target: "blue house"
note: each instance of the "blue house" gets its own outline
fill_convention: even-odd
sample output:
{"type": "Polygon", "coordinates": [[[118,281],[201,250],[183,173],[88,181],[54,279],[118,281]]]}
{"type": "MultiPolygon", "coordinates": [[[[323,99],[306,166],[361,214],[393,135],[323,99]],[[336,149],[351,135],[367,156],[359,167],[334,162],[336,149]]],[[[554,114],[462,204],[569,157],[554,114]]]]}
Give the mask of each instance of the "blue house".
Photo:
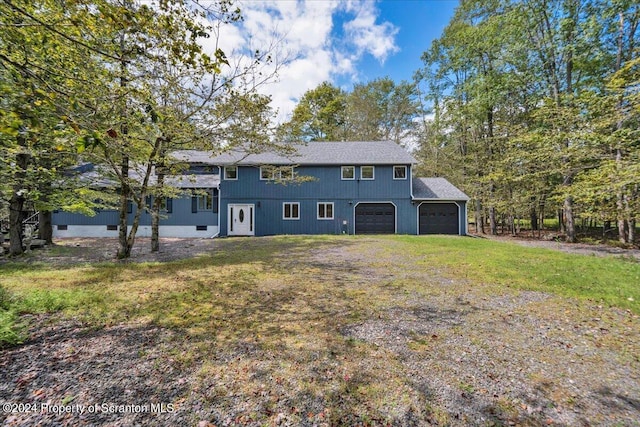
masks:
{"type": "MultiPolygon", "coordinates": [[[[181,190],[181,196],[164,202],[165,214],[160,224],[160,236],[172,237],[257,236],[286,234],[466,234],[467,196],[443,178],[414,178],[411,169],[417,162],[405,149],[391,141],[372,142],[312,142],[296,146],[293,155],[283,155],[271,153],[250,154],[240,151],[231,151],[215,157],[203,151],[183,150],[172,153],[174,159],[190,164],[189,171],[182,177],[171,177],[171,184],[181,190]]],[[[92,218],[76,214],[62,213],[54,214],[54,234],[60,237],[72,235],[117,235],[117,212],[101,212],[92,218]]],[[[140,235],[150,234],[150,214],[142,213],[140,235]]]]}

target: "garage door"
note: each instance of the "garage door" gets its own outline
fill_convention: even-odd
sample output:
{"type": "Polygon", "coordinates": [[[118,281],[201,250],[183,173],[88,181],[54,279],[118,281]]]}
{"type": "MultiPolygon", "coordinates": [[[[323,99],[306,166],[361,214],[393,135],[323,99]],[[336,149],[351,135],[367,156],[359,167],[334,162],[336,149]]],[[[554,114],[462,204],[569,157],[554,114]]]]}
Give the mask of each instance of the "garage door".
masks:
{"type": "Polygon", "coordinates": [[[419,208],[419,234],[459,234],[459,211],[458,206],[454,203],[422,203],[419,208]]]}
{"type": "Polygon", "coordinates": [[[362,203],[356,206],[355,213],[355,224],[356,234],[395,234],[395,205],[388,203],[362,203]]]}

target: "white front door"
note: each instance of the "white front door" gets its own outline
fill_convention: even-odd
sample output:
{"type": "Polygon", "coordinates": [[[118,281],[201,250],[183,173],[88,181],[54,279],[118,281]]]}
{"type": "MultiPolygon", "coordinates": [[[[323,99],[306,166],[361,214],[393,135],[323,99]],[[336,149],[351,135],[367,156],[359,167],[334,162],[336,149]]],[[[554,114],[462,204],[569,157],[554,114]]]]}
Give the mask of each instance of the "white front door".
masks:
{"type": "Polygon", "coordinates": [[[228,236],[250,236],[254,235],[254,204],[228,204],[228,236]]]}

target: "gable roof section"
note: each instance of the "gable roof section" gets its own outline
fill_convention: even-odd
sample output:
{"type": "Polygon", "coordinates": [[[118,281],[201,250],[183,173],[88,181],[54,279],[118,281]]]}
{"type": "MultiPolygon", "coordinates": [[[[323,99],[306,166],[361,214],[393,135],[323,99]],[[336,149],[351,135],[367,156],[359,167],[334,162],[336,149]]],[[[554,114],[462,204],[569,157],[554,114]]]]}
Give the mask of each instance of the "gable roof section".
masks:
{"type": "Polygon", "coordinates": [[[206,152],[191,150],[182,150],[173,152],[172,156],[178,160],[190,162],[224,166],[229,165],[290,165],[294,164],[305,165],[403,165],[417,163],[416,159],[412,156],[402,147],[392,141],[369,141],[365,142],[309,142],[305,144],[298,144],[291,146],[296,150],[290,155],[285,155],[274,153],[259,153],[251,154],[238,150],[230,151],[215,157],[206,152]]]}
{"type": "Polygon", "coordinates": [[[464,201],[468,201],[469,197],[464,193],[444,178],[413,178],[413,198],[419,200],[441,200],[464,201]]]}

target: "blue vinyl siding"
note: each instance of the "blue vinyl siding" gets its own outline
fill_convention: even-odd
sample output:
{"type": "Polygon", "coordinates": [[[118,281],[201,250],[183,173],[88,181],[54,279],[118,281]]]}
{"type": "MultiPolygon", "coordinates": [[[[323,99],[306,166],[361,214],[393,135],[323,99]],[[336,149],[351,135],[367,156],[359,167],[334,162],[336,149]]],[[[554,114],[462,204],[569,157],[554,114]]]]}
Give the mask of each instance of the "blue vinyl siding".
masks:
{"type": "MultiPolygon", "coordinates": [[[[402,180],[393,180],[393,166],[375,166],[375,180],[360,180],[360,167],[356,165],[356,180],[342,180],[340,166],[316,166],[300,167],[296,168],[296,175],[314,177],[315,181],[283,185],[269,181],[260,180],[260,167],[238,167],[238,180],[223,180],[220,185],[222,194],[225,199],[234,199],[238,198],[250,200],[300,198],[308,198],[312,196],[318,199],[323,198],[329,200],[338,197],[344,199],[350,198],[355,200],[366,199],[380,200],[389,199],[410,198],[411,190],[411,183],[410,179],[402,180]]],[[[407,171],[410,175],[410,167],[407,171]]]]}
{"type": "MultiPolygon", "coordinates": [[[[260,180],[260,167],[239,166],[237,180],[222,180],[220,187],[222,198],[220,213],[221,235],[227,235],[228,204],[253,204],[255,208],[255,232],[256,236],[283,234],[354,234],[354,215],[356,203],[362,202],[393,203],[396,207],[396,232],[400,234],[416,234],[416,207],[411,204],[411,180],[393,180],[393,165],[383,166],[375,165],[375,180],[360,180],[360,167],[356,166],[356,180],[341,180],[341,165],[336,166],[306,166],[296,168],[296,175],[314,177],[313,181],[298,183],[282,184],[260,180]],[[296,202],[300,204],[300,220],[283,220],[283,202],[296,202]],[[317,206],[318,202],[334,202],[333,220],[317,219],[317,206]]],[[[407,173],[410,174],[410,166],[407,164],[407,173]]]]}
{"type": "MultiPolygon", "coordinates": [[[[184,197],[172,199],[172,213],[166,213],[161,214],[160,225],[218,225],[218,215],[212,211],[199,211],[192,214],[192,201],[190,193],[184,197]]],[[[60,211],[52,214],[52,225],[119,225],[119,212],[116,210],[100,210],[95,216],[91,217],[82,214],[60,211]]],[[[140,225],[151,225],[151,214],[143,210],[140,217],[140,225]]],[[[128,222],[130,225],[133,220],[136,208],[134,204],[132,212],[128,214],[128,222]]]]}

